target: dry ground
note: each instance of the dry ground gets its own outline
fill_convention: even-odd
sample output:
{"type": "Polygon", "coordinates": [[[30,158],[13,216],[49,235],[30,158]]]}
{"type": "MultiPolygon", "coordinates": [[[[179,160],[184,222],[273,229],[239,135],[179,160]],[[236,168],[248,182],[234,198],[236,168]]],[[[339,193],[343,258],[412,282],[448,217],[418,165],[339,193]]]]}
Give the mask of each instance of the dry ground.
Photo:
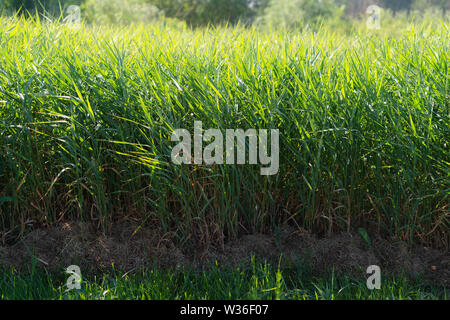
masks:
{"type": "Polygon", "coordinates": [[[363,276],[367,267],[373,264],[379,265],[384,274],[395,274],[404,273],[411,277],[422,275],[425,280],[435,284],[450,287],[450,251],[424,247],[411,247],[402,242],[371,236],[371,247],[357,234],[343,233],[326,238],[319,238],[307,232],[285,226],[277,235],[268,235],[256,234],[243,236],[236,240],[230,241],[219,247],[211,245],[207,247],[185,248],[175,245],[174,235],[164,234],[159,229],[148,226],[139,228],[131,223],[116,224],[107,235],[97,231],[92,224],[75,222],[65,222],[52,227],[34,229],[15,241],[3,241],[0,245],[0,264],[22,270],[30,266],[33,254],[39,266],[49,268],[59,268],[74,264],[93,270],[106,270],[113,264],[116,269],[128,271],[147,265],[158,265],[166,267],[184,267],[207,268],[215,263],[236,265],[249,262],[252,254],[259,258],[283,264],[302,262],[309,266],[314,274],[319,275],[334,270],[336,274],[363,276]]]}

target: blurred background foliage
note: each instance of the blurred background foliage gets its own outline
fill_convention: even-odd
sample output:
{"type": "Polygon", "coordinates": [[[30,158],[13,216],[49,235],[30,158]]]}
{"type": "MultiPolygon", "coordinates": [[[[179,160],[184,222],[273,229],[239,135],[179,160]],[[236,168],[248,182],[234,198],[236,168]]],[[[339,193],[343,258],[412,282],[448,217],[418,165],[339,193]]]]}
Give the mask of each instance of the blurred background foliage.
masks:
{"type": "Polygon", "coordinates": [[[82,6],[82,11],[87,21],[105,24],[125,24],[147,22],[158,19],[163,14],[157,7],[145,0],[85,0],[82,6]]]}
{"type": "Polygon", "coordinates": [[[64,13],[66,8],[70,5],[80,5],[82,17],[88,23],[114,24],[121,23],[125,24],[150,22],[156,19],[167,18],[183,21],[188,25],[194,27],[209,25],[234,24],[255,24],[276,27],[297,28],[310,27],[315,28],[323,23],[345,25],[350,21],[363,17],[368,6],[374,4],[381,6],[387,18],[404,19],[408,20],[415,19],[425,16],[448,18],[450,10],[450,0],[0,0],[0,10],[4,15],[38,13],[47,17],[57,17],[64,13]]]}

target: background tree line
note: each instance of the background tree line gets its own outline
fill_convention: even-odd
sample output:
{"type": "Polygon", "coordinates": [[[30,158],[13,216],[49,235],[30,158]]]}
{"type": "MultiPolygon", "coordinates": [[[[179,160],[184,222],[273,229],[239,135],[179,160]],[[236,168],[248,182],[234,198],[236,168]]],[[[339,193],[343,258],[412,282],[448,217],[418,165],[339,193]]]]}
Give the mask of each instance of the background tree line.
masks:
{"type": "Polygon", "coordinates": [[[376,4],[386,9],[390,9],[395,14],[403,11],[407,13],[414,9],[421,11],[431,7],[441,10],[444,16],[450,11],[450,0],[0,0],[0,9],[5,13],[12,13],[38,12],[49,15],[59,15],[63,9],[70,5],[81,5],[85,14],[92,20],[108,21],[112,23],[123,22],[129,22],[156,18],[162,15],[184,21],[191,26],[213,25],[227,23],[234,24],[238,22],[249,24],[256,21],[273,22],[278,25],[280,21],[287,24],[294,23],[300,20],[312,24],[320,20],[335,17],[355,17],[363,13],[369,5],[376,4]]]}

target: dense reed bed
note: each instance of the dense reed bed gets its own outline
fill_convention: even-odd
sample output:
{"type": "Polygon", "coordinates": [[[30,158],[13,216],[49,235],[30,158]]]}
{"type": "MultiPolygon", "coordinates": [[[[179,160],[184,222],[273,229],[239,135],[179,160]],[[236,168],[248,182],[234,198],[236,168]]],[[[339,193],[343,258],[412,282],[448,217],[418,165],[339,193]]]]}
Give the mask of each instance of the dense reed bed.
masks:
{"type": "Polygon", "coordinates": [[[339,231],[351,231],[359,228],[408,241],[444,247],[449,244],[449,86],[449,31],[444,22],[438,28],[416,27],[398,36],[362,30],[352,35],[339,34],[325,28],[318,32],[260,31],[252,28],[230,27],[191,30],[183,27],[160,24],[144,26],[112,27],[74,26],[28,19],[1,19],[0,41],[0,229],[4,232],[33,223],[47,225],[66,219],[92,220],[106,231],[113,222],[131,219],[151,224],[175,235],[181,243],[220,243],[241,233],[276,232],[284,222],[323,235],[339,231]],[[256,165],[176,165],[171,162],[171,133],[178,128],[193,130],[195,120],[203,121],[203,128],[280,129],[280,167],[277,175],[261,176],[256,165]]]}

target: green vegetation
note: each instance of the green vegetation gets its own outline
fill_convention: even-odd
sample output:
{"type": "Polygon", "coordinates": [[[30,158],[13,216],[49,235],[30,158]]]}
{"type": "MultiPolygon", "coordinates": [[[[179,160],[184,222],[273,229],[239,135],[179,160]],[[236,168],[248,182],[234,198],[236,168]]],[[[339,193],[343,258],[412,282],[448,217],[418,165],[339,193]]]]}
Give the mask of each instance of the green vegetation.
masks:
{"type": "Polygon", "coordinates": [[[23,231],[30,220],[45,226],[66,219],[94,220],[106,231],[114,221],[130,217],[159,225],[164,231],[176,233],[180,242],[211,243],[234,237],[242,232],[272,232],[280,223],[287,222],[321,234],[361,228],[409,241],[448,247],[449,141],[449,31],[445,22],[414,27],[393,37],[388,30],[372,31],[361,28],[357,35],[349,36],[323,29],[318,32],[295,33],[287,31],[267,32],[238,27],[190,30],[182,25],[163,22],[147,26],[121,27],[64,25],[22,18],[2,18],[0,29],[0,229],[4,233],[18,226],[23,231]],[[278,128],[280,132],[280,168],[278,174],[270,177],[259,175],[259,165],[178,166],[171,163],[171,133],[177,128],[193,129],[194,120],[203,121],[203,128],[278,128]]]}
{"type": "MultiPolygon", "coordinates": [[[[381,30],[367,29],[365,11],[371,0],[74,0],[0,0],[0,105],[0,251],[22,239],[32,228],[44,228],[68,221],[89,222],[93,233],[108,234],[115,222],[136,224],[164,235],[154,243],[169,243],[178,249],[223,248],[225,243],[244,234],[270,234],[279,240],[281,230],[295,230],[320,236],[346,231],[361,237],[369,251],[380,238],[443,249],[449,249],[450,140],[449,73],[449,1],[441,0],[376,1],[381,7],[381,30]],[[183,128],[193,132],[194,121],[202,121],[204,129],[280,129],[280,166],[277,175],[261,176],[259,165],[176,165],[170,161],[175,142],[169,141],[174,129],[183,128]],[[68,5],[81,5],[81,25],[66,18],[68,5]]],[[[85,273],[81,290],[64,291],[67,275],[41,260],[51,271],[37,269],[34,255],[29,271],[16,272],[7,263],[9,254],[20,254],[18,247],[8,247],[0,264],[0,299],[447,299],[447,288],[428,285],[424,279],[445,279],[446,263],[423,263],[423,279],[407,276],[383,276],[381,290],[368,291],[362,270],[360,280],[341,273],[317,276],[306,267],[286,267],[254,262],[241,268],[220,266],[209,268],[151,268],[115,271],[113,267],[85,273]]],[[[379,262],[389,265],[389,254],[379,262]]],[[[22,242],[29,254],[35,251],[22,242]]]]}
{"type": "Polygon", "coordinates": [[[192,270],[142,270],[137,272],[127,273],[117,271],[97,277],[93,276],[82,277],[80,290],[75,289],[68,291],[66,285],[67,275],[62,272],[52,273],[32,271],[28,273],[19,273],[9,270],[0,272],[0,299],[150,299],[154,300],[215,299],[290,299],[303,300],[374,299],[401,300],[448,299],[446,289],[422,284],[420,279],[412,280],[402,277],[391,277],[383,278],[381,288],[377,290],[368,290],[365,281],[347,277],[335,277],[332,273],[324,277],[313,277],[300,268],[279,269],[267,264],[253,262],[248,267],[234,268],[215,267],[208,271],[192,270]]]}
{"type": "Polygon", "coordinates": [[[126,24],[150,22],[160,18],[161,12],[154,6],[142,0],[88,0],[85,1],[81,10],[84,14],[87,21],[103,24],[111,23],[112,24],[126,24]]]}
{"type": "Polygon", "coordinates": [[[448,15],[450,8],[450,2],[446,0],[305,0],[109,0],[0,0],[0,10],[10,14],[17,12],[24,14],[37,12],[46,17],[57,17],[62,14],[67,14],[66,9],[71,5],[80,5],[82,9],[82,17],[91,23],[107,23],[111,24],[137,22],[151,22],[157,17],[164,17],[185,22],[188,26],[199,27],[211,25],[235,24],[239,23],[248,25],[263,22],[272,26],[307,27],[317,28],[323,23],[343,26],[354,23],[354,19],[364,17],[366,9],[371,5],[378,5],[386,10],[382,16],[395,17],[398,21],[400,16],[406,15],[409,20],[420,19],[431,12],[440,18],[448,15]]]}

